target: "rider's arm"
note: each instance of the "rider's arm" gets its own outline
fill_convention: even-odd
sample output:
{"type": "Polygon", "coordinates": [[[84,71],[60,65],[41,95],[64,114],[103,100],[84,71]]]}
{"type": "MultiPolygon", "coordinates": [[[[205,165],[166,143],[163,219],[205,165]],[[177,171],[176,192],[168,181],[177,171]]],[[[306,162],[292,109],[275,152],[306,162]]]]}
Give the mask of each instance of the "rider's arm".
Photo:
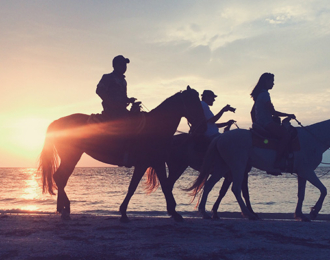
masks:
{"type": "MultiPolygon", "coordinates": [[[[230,111],[234,112],[233,108],[229,105],[227,105],[221,109],[216,115],[207,120],[207,122],[211,123],[215,123],[216,122],[220,119],[224,112],[230,111]]],[[[221,127],[223,127],[222,125],[221,127]]]]}
{"type": "Polygon", "coordinates": [[[237,121],[233,120],[229,120],[228,122],[222,123],[216,123],[216,125],[218,128],[227,127],[225,126],[230,126],[237,121]]]}
{"type": "Polygon", "coordinates": [[[284,117],[289,117],[293,119],[295,119],[295,115],[293,114],[281,113],[283,112],[276,111],[272,103],[271,102],[267,102],[267,104],[266,105],[269,110],[273,116],[284,117]]]}

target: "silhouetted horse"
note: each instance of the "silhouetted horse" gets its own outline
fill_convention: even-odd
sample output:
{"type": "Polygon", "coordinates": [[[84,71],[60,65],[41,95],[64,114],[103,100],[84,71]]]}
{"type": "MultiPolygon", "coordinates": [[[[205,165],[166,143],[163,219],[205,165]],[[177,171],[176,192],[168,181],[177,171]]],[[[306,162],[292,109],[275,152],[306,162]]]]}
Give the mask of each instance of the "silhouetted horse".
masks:
{"type": "Polygon", "coordinates": [[[136,144],[135,153],[134,172],[125,198],[120,207],[121,221],[129,221],[126,213],[128,204],[146,170],[150,167],[156,171],[166,200],[168,213],[177,221],[181,221],[183,217],[175,211],[176,204],[171,189],[167,183],[165,163],[165,157],[173,136],[182,117],[186,117],[196,131],[204,132],[206,128],[206,123],[197,90],[191,89],[188,85],[187,89],[170,97],[157,107],[145,115],[145,120],[127,121],[114,121],[96,124],[88,123],[90,116],[82,114],[75,114],[61,118],[51,123],[48,128],[45,143],[40,158],[39,168],[42,174],[43,184],[43,191],[54,195],[54,188],[58,188],[57,211],[61,213],[63,218],[69,218],[70,210],[70,202],[64,190],[68,180],[80,158],[85,153],[102,162],[117,165],[122,163],[117,154],[118,149],[122,149],[123,141],[133,136],[136,144]],[[132,127],[139,124],[139,130],[132,127]]]}
{"type": "MultiPolygon", "coordinates": [[[[166,165],[167,163],[169,173],[168,178],[168,184],[172,191],[175,183],[187,168],[188,166],[198,171],[201,169],[203,160],[209,141],[205,138],[199,137],[199,139],[195,138],[189,134],[185,133],[173,136],[170,152],[166,160],[166,165]]],[[[225,195],[232,181],[231,176],[226,176],[219,193],[219,195],[212,209],[214,219],[219,218],[217,212],[221,201],[225,195]]],[[[147,175],[146,188],[149,193],[157,189],[159,185],[155,171],[147,171],[147,175]]],[[[242,193],[249,210],[254,213],[250,203],[248,187],[248,172],[250,171],[251,167],[245,170],[246,172],[244,180],[242,184],[242,193]]],[[[205,212],[205,207],[200,207],[199,211],[204,219],[209,219],[211,217],[205,212]]],[[[219,180],[218,175],[213,175],[209,178],[214,183],[211,188],[219,180]],[[213,181],[214,177],[217,180],[213,181]]]]}
{"type": "MultiPolygon", "coordinates": [[[[244,172],[247,164],[264,171],[275,172],[280,170],[273,168],[276,154],[275,150],[254,147],[252,143],[252,136],[251,131],[243,129],[236,129],[225,133],[211,143],[205,156],[202,168],[200,174],[191,188],[196,194],[201,190],[211,170],[213,169],[213,175],[224,176],[228,174],[232,174],[233,180],[233,185],[232,190],[244,216],[255,219],[255,217],[246,206],[241,197],[241,187],[244,176],[244,172]]],[[[306,180],[320,190],[320,197],[310,212],[310,219],[315,219],[322,207],[324,199],[327,194],[327,189],[315,174],[315,170],[321,162],[323,153],[330,147],[330,120],[328,120],[305,127],[296,127],[300,144],[300,150],[294,151],[293,168],[292,172],[298,174],[298,200],[294,216],[296,220],[306,221],[310,221],[302,212],[302,206],[305,196],[306,180]]],[[[205,200],[206,202],[207,195],[204,191],[205,200]]]]}

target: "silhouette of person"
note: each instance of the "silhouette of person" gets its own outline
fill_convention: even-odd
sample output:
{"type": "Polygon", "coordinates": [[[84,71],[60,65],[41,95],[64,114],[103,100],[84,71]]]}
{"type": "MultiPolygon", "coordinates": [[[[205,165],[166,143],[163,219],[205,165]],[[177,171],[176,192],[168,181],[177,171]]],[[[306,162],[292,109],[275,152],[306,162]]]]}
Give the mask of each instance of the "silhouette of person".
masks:
{"type": "Polygon", "coordinates": [[[127,69],[127,64],[130,63],[130,60],[121,55],[117,55],[119,56],[114,57],[112,64],[113,64],[113,72],[108,74],[104,74],[101,79],[97,86],[96,92],[102,100],[103,111],[102,114],[108,119],[116,119],[128,115],[128,111],[126,108],[130,103],[134,103],[136,99],[127,97],[127,83],[124,75],[127,69]]]}
{"type": "Polygon", "coordinates": [[[277,122],[274,121],[273,116],[278,117],[287,117],[291,119],[295,119],[295,114],[289,114],[276,111],[271,101],[270,95],[268,91],[272,89],[274,85],[274,74],[268,73],[263,73],[260,77],[258,82],[251,93],[251,96],[255,102],[251,111],[251,115],[253,123],[257,124],[262,127],[273,135],[279,138],[279,145],[274,165],[274,168],[280,168],[280,161],[282,157],[290,139],[290,135],[286,128],[277,122]]]}
{"type": "Polygon", "coordinates": [[[202,99],[201,103],[203,108],[204,114],[207,121],[207,131],[203,134],[211,139],[212,139],[220,134],[219,132],[219,128],[225,127],[229,129],[232,124],[237,121],[231,120],[227,121],[229,122],[221,123],[215,123],[222,117],[223,113],[228,111],[235,112],[235,108],[233,108],[229,105],[224,106],[215,116],[213,113],[210,109],[210,106],[212,106],[215,100],[216,96],[213,91],[209,90],[204,90],[202,95],[202,99]]]}

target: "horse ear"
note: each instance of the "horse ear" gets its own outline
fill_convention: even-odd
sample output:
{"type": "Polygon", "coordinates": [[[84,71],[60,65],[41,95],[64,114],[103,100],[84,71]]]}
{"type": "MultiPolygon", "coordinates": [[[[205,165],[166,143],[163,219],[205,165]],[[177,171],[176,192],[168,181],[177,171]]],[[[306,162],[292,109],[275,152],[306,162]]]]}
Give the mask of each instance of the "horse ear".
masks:
{"type": "Polygon", "coordinates": [[[187,89],[187,90],[191,90],[191,88],[188,84],[187,89]]]}

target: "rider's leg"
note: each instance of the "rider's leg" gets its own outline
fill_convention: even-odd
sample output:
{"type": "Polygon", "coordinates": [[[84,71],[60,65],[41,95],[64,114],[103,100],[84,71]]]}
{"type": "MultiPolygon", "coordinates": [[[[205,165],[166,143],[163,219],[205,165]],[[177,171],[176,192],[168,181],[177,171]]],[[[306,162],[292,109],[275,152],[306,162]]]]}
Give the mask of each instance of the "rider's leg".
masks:
{"type": "Polygon", "coordinates": [[[264,128],[272,134],[279,138],[279,144],[274,164],[275,168],[278,168],[280,161],[283,156],[288,144],[290,140],[290,135],[288,131],[282,126],[275,123],[276,122],[271,122],[264,128]]]}

